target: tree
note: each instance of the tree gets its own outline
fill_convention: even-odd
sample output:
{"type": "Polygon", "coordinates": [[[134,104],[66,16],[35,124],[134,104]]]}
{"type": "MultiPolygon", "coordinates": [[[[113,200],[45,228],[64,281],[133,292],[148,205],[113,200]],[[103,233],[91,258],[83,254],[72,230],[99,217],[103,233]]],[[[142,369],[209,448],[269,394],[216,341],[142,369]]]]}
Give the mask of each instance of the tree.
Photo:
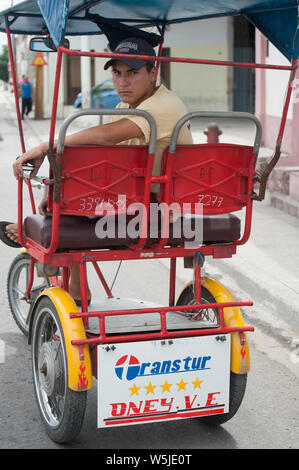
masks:
{"type": "Polygon", "coordinates": [[[9,77],[8,72],[9,55],[8,54],[8,48],[5,44],[2,49],[2,53],[0,55],[0,79],[5,81],[7,82],[9,77]]]}

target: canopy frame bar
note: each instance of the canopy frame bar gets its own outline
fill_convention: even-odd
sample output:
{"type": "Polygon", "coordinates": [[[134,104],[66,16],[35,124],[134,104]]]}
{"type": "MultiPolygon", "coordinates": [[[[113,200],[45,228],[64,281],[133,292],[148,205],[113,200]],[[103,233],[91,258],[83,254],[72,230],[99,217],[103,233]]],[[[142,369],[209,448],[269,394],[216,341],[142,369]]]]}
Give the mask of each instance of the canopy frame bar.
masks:
{"type": "Polygon", "coordinates": [[[78,50],[71,50],[61,46],[59,49],[64,53],[75,56],[85,56],[103,58],[113,58],[117,59],[126,58],[132,58],[136,59],[153,61],[164,62],[191,63],[206,65],[229,66],[235,67],[254,68],[258,69],[262,68],[267,69],[282,70],[286,70],[291,71],[297,68],[297,63],[293,63],[290,65],[283,65],[247,63],[243,62],[220,61],[207,59],[197,59],[173,57],[155,56],[140,55],[122,54],[103,52],[82,51],[78,50]]]}

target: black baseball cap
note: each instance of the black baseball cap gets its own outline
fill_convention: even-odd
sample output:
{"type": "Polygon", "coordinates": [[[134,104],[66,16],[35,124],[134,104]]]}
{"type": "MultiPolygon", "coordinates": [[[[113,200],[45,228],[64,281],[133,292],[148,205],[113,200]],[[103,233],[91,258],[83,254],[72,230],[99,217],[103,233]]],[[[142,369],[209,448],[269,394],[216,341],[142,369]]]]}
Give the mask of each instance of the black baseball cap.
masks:
{"type": "MultiPolygon", "coordinates": [[[[145,41],[144,39],[140,38],[129,38],[120,42],[113,52],[120,54],[144,55],[151,56],[157,56],[152,46],[145,41]]],[[[133,69],[138,69],[142,67],[148,63],[155,65],[154,61],[149,61],[130,58],[118,59],[111,59],[105,64],[104,69],[106,70],[112,65],[115,60],[120,60],[129,66],[133,69]]]]}

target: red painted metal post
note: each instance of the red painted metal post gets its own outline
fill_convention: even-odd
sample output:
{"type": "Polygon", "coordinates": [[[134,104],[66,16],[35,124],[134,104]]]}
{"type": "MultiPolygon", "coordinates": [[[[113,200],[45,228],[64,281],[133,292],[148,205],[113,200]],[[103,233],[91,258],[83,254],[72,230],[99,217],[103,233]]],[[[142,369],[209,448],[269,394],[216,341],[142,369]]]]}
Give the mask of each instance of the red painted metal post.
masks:
{"type": "Polygon", "coordinates": [[[29,178],[28,180],[27,178],[26,183],[28,186],[29,195],[32,209],[33,214],[36,214],[36,211],[34,199],[32,188],[31,182],[29,178]]]}
{"type": "Polygon", "coordinates": [[[292,62],[292,66],[285,98],[280,126],[279,129],[274,153],[270,161],[265,169],[261,175],[258,175],[257,180],[259,183],[259,194],[254,194],[253,197],[254,200],[258,200],[260,201],[264,199],[266,188],[267,181],[270,174],[273,169],[277,163],[280,157],[282,140],[286,124],[287,116],[291,97],[293,86],[293,84],[298,66],[298,62],[299,61],[295,60],[292,62]]]}
{"type": "Polygon", "coordinates": [[[161,335],[167,335],[167,331],[166,316],[166,311],[162,312],[160,312],[161,328],[161,335]]]}
{"type": "MultiPolygon", "coordinates": [[[[8,44],[8,48],[11,71],[13,83],[13,87],[15,102],[17,118],[19,134],[21,146],[22,153],[26,152],[24,137],[23,128],[21,120],[21,116],[19,103],[18,88],[16,76],[15,63],[14,59],[13,52],[11,37],[9,27],[7,27],[6,32],[8,44]]],[[[32,189],[31,182],[30,180],[27,181],[32,211],[34,215],[36,212],[33,194],[32,189]]]]}
{"type": "Polygon", "coordinates": [[[57,111],[58,100],[59,90],[59,86],[61,73],[62,59],[62,48],[58,48],[57,54],[56,75],[55,74],[54,90],[52,106],[51,119],[51,124],[50,131],[49,144],[50,146],[54,144],[55,130],[57,111]]]}
{"type": "Polygon", "coordinates": [[[147,60],[164,62],[190,63],[207,65],[230,66],[245,68],[248,68],[282,70],[292,70],[294,66],[287,66],[267,64],[261,64],[242,62],[218,61],[214,60],[202,59],[182,58],[174,57],[156,57],[144,55],[118,54],[114,53],[100,52],[90,52],[75,50],[70,50],[61,46],[61,52],[76,56],[83,56],[98,57],[119,59],[128,58],[132,58],[142,60],[147,60]]]}
{"type": "Polygon", "coordinates": [[[132,246],[132,249],[137,250],[143,249],[147,241],[148,233],[148,223],[150,215],[150,197],[152,178],[152,173],[153,163],[155,155],[153,154],[148,154],[145,179],[144,186],[144,204],[141,209],[141,224],[140,235],[139,240],[135,246],[132,246]]]}
{"type": "Polygon", "coordinates": [[[293,83],[295,78],[296,72],[298,66],[298,62],[299,61],[295,60],[292,63],[293,69],[290,75],[287,91],[283,108],[282,118],[278,134],[277,141],[277,145],[281,145],[282,140],[285,128],[288,111],[293,87],[293,83]]]}
{"type": "Polygon", "coordinates": [[[170,261],[170,277],[169,296],[169,306],[174,306],[175,304],[175,291],[176,271],[176,258],[171,258],[170,261]]]}
{"type": "MultiPolygon", "coordinates": [[[[57,111],[59,88],[60,78],[61,74],[62,58],[62,53],[61,48],[58,48],[58,52],[56,70],[52,108],[51,121],[49,141],[49,153],[53,159],[55,158],[54,153],[54,146],[55,130],[57,111]]],[[[52,233],[50,247],[44,252],[49,253],[54,253],[56,250],[58,244],[59,232],[60,204],[54,200],[53,204],[52,225],[52,233]]],[[[55,184],[54,189],[55,191],[55,184]]]]}
{"type": "Polygon", "coordinates": [[[16,110],[18,126],[22,153],[25,153],[25,145],[24,138],[23,129],[21,121],[21,116],[19,102],[18,90],[16,76],[15,64],[14,59],[12,45],[11,37],[9,27],[7,27],[6,30],[8,45],[9,58],[10,62],[13,85],[14,94],[16,110]]]}
{"type": "MultiPolygon", "coordinates": [[[[34,260],[32,256],[30,259],[30,274],[27,287],[26,290],[25,297],[28,299],[30,299],[30,294],[34,279],[34,260]]],[[[27,282],[27,279],[26,280],[27,282]]]]}
{"type": "MultiPolygon", "coordinates": [[[[87,288],[87,276],[86,263],[83,259],[79,265],[80,275],[80,289],[82,308],[82,312],[88,312],[87,288]]],[[[88,327],[88,318],[84,318],[83,320],[86,327],[88,327]]]]}
{"type": "MultiPolygon", "coordinates": [[[[164,43],[160,43],[159,46],[158,53],[158,57],[162,56],[163,44],[164,43]]],[[[160,61],[158,60],[157,59],[156,64],[157,70],[159,70],[160,66],[160,61]]]]}
{"type": "Polygon", "coordinates": [[[100,280],[108,296],[108,298],[113,298],[113,295],[105,279],[103,274],[98,265],[97,262],[92,262],[93,265],[96,272],[97,273],[100,280]]]}
{"type": "Polygon", "coordinates": [[[62,280],[62,288],[66,291],[68,292],[69,290],[69,282],[70,270],[67,266],[63,267],[62,280]]]}
{"type": "Polygon", "coordinates": [[[194,299],[195,303],[200,304],[201,302],[201,268],[200,257],[198,253],[197,252],[194,258],[194,299]]]}
{"type": "Polygon", "coordinates": [[[19,242],[23,247],[27,248],[27,244],[24,240],[22,226],[23,228],[23,178],[19,178],[18,181],[18,238],[19,242]]]}

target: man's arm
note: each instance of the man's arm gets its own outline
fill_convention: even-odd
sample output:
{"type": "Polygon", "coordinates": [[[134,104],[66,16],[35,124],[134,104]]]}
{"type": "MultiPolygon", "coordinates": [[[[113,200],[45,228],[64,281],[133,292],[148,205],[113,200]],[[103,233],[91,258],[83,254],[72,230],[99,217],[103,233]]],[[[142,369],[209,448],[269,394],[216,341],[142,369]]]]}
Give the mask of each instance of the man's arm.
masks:
{"type": "MultiPolygon", "coordinates": [[[[66,137],[65,141],[65,145],[114,145],[126,140],[134,138],[141,138],[143,134],[139,126],[127,118],[123,118],[118,121],[100,126],[88,128],[66,137]]],[[[34,170],[31,175],[31,178],[35,176],[45,157],[49,144],[45,142],[30,150],[17,159],[13,166],[14,176],[17,178],[23,175],[22,165],[25,163],[30,161],[34,166],[34,170]]],[[[55,141],[54,146],[58,143],[55,141]]]]}
{"type": "Polygon", "coordinates": [[[100,145],[114,145],[126,140],[134,138],[139,138],[143,136],[143,134],[139,126],[129,119],[123,118],[118,121],[100,126],[92,127],[66,137],[65,145],[85,145],[89,144],[100,145]]]}

